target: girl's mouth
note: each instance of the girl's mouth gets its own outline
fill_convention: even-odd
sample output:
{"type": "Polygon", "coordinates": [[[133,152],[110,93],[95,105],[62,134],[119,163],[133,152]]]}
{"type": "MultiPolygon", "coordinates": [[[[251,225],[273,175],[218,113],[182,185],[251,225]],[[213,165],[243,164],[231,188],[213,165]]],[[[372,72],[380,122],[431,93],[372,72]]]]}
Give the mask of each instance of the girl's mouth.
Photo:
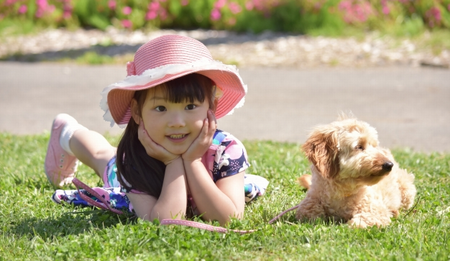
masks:
{"type": "Polygon", "coordinates": [[[187,136],[187,134],[174,134],[172,135],[168,135],[169,138],[175,140],[181,140],[187,136]]]}

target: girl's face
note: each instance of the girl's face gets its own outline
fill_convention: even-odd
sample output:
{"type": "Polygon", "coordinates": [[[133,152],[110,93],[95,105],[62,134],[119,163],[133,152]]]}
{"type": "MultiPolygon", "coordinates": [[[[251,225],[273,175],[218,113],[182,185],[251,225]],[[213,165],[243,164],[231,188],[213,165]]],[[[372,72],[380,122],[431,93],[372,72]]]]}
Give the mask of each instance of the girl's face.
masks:
{"type": "Polygon", "coordinates": [[[209,103],[207,98],[203,103],[196,100],[194,102],[184,101],[180,103],[174,103],[167,100],[163,91],[158,88],[155,88],[148,91],[141,112],[143,122],[145,128],[151,139],[171,153],[176,155],[180,155],[184,153],[198,136],[203,126],[204,119],[207,118],[207,112],[209,109],[209,103]]]}

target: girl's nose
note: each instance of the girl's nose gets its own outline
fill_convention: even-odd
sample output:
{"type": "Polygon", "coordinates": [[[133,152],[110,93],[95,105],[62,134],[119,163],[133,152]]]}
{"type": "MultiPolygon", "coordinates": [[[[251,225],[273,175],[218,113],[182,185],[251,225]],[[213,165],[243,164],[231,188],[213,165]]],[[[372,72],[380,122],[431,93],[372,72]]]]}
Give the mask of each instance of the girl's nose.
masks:
{"type": "Polygon", "coordinates": [[[182,113],[178,112],[174,112],[169,115],[169,118],[170,116],[168,123],[169,127],[181,127],[185,126],[185,120],[182,113]]]}

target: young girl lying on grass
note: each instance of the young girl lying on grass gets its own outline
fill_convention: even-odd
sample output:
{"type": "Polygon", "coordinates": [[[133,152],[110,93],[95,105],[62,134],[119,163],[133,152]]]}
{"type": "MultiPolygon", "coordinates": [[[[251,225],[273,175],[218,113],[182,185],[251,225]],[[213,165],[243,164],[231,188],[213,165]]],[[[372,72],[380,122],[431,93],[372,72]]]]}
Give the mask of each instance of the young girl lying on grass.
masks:
{"type": "MultiPolygon", "coordinates": [[[[45,164],[45,170],[48,180],[57,187],[72,183],[78,160],[93,169],[103,181],[105,188],[116,188],[109,191],[120,195],[128,208],[141,218],[146,220],[183,219],[187,216],[199,215],[206,220],[216,220],[225,225],[231,218],[243,218],[245,204],[263,194],[268,182],[264,178],[244,173],[249,166],[245,148],[241,142],[229,133],[217,129],[216,120],[232,112],[235,108],[243,105],[246,88],[234,67],[213,60],[207,48],[197,40],[187,37],[175,35],[165,35],[152,40],[140,47],[135,54],[134,61],[127,64],[128,76],[122,81],[111,85],[104,90],[101,107],[105,110],[105,119],[119,125],[127,125],[117,148],[113,147],[103,136],[82,126],[68,114],[58,114],[53,123],[45,164]]],[[[65,202],[89,205],[79,197],[78,190],[57,190],[52,198],[57,203],[65,202]]]]}

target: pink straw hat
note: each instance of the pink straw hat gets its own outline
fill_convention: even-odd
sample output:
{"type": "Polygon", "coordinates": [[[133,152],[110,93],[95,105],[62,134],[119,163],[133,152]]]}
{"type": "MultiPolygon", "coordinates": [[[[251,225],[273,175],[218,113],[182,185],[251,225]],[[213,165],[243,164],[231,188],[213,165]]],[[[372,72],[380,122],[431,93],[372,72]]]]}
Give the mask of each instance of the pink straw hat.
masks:
{"type": "Polygon", "coordinates": [[[130,105],[135,91],[147,89],[180,77],[190,74],[195,73],[203,75],[211,79],[218,88],[217,91],[220,95],[216,111],[216,118],[220,118],[228,114],[232,113],[234,109],[242,106],[247,89],[238,73],[238,71],[235,66],[227,65],[213,59],[208,49],[200,42],[192,38],[178,35],[165,35],[154,39],[141,46],[136,52],[133,62],[127,63],[127,76],[123,81],[112,84],[103,90],[102,95],[101,107],[105,112],[104,119],[111,122],[111,127],[116,123],[121,126],[128,124],[131,117],[130,105]]]}

